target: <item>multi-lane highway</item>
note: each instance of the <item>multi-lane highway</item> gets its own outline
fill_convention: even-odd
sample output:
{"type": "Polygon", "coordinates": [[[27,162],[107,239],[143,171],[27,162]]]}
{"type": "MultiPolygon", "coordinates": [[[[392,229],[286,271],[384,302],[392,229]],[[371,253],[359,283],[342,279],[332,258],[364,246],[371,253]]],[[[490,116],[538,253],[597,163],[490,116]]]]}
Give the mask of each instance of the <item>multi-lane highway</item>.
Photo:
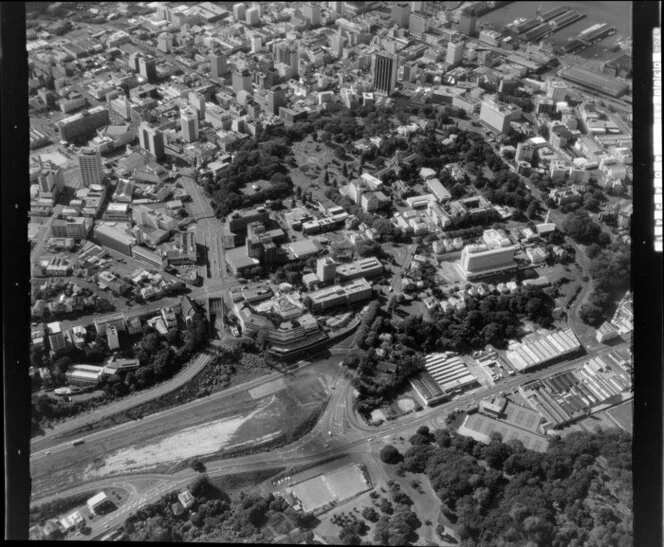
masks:
{"type": "MultiPolygon", "coordinates": [[[[353,410],[351,380],[344,373],[338,357],[331,358],[338,368],[329,385],[330,399],[325,412],[312,432],[293,444],[271,451],[242,457],[212,461],[206,464],[208,475],[215,476],[280,466],[289,466],[313,463],[334,456],[349,453],[367,453],[367,441],[384,442],[391,436],[404,434],[422,425],[434,428],[443,426],[446,415],[451,411],[477,402],[483,398],[514,390],[526,379],[534,379],[576,367],[588,359],[609,352],[611,348],[603,347],[591,351],[583,357],[528,374],[505,379],[494,386],[467,394],[434,408],[427,408],[415,414],[375,427],[363,423],[353,410]]],[[[143,474],[123,475],[110,479],[97,480],[86,485],[89,489],[106,488],[110,485],[133,485],[133,489],[121,486],[130,492],[128,501],[118,510],[100,519],[95,525],[114,527],[123,523],[124,519],[142,503],[154,501],[167,492],[183,486],[196,475],[191,469],[184,469],[172,475],[143,474]]],[[[140,422],[133,422],[89,435],[85,440],[87,447],[96,445],[117,448],[122,447],[122,440],[132,428],[148,428],[155,431],[183,416],[201,416],[208,404],[219,405],[230,392],[222,392],[208,398],[174,408],[149,417],[140,422]]],[[[75,458],[76,448],[67,443],[51,448],[52,453],[69,453],[75,458]]],[[[255,387],[278,376],[275,374],[233,389],[238,391],[255,387]]],[[[61,490],[58,495],[64,497],[80,491],[83,485],[76,485],[74,489],[61,490]]],[[[32,456],[36,466],[47,456],[42,452],[32,456]]],[[[35,503],[49,499],[37,494],[35,503]]]]}
{"type": "Polygon", "coordinates": [[[197,243],[206,248],[209,267],[209,276],[214,279],[225,279],[225,261],[221,236],[223,227],[221,221],[216,217],[208,199],[205,197],[201,188],[191,177],[183,176],[179,180],[185,190],[192,199],[191,208],[192,215],[197,219],[197,243]]]}

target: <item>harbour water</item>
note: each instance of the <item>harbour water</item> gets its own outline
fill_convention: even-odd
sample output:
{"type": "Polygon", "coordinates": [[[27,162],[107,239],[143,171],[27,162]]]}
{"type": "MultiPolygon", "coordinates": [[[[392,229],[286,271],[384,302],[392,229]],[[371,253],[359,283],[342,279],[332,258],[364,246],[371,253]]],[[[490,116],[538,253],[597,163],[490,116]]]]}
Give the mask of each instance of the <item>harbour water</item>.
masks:
{"type": "Polygon", "coordinates": [[[478,23],[488,23],[497,28],[501,28],[518,18],[525,17],[529,19],[537,17],[537,11],[541,5],[540,13],[556,7],[566,7],[584,12],[586,17],[550,35],[547,39],[558,45],[566,43],[568,39],[576,37],[580,32],[597,23],[607,23],[616,28],[616,33],[608,37],[580,53],[582,57],[598,59],[615,57],[619,53],[611,52],[610,48],[615,45],[619,38],[626,38],[632,36],[632,3],[627,1],[574,1],[552,2],[516,1],[486,14],[478,19],[478,23]]]}

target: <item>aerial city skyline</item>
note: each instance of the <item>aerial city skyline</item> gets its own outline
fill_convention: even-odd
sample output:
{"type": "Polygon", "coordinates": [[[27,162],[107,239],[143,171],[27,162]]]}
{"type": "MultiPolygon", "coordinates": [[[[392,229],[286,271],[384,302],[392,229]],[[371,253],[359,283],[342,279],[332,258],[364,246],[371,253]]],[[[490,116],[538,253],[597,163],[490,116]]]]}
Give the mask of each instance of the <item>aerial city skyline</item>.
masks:
{"type": "Polygon", "coordinates": [[[31,344],[30,539],[411,545],[632,545],[633,300],[630,284],[632,193],[632,43],[630,2],[377,2],[26,2],[30,136],[30,198],[31,344]]]}

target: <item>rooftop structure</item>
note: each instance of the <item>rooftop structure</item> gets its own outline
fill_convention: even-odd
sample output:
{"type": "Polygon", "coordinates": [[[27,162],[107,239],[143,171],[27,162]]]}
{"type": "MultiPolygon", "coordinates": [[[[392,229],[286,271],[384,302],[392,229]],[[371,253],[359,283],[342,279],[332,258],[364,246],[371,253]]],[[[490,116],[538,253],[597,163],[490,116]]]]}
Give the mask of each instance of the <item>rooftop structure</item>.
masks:
{"type": "Polygon", "coordinates": [[[322,312],[340,305],[350,305],[370,298],[372,294],[372,285],[364,278],[358,278],[348,283],[336,285],[313,292],[306,295],[306,301],[313,312],[322,312]]]}
{"type": "Polygon", "coordinates": [[[515,247],[511,246],[497,247],[492,248],[485,245],[468,245],[463,248],[461,256],[461,270],[467,279],[475,279],[492,275],[498,273],[516,269],[516,263],[514,259],[515,251],[515,247]]]}
{"type": "Polygon", "coordinates": [[[549,440],[545,436],[529,431],[522,429],[511,424],[479,413],[475,413],[467,416],[458,430],[459,435],[469,436],[480,442],[487,444],[491,444],[491,434],[496,433],[501,434],[503,442],[508,442],[514,440],[518,440],[522,442],[525,448],[541,452],[546,452],[549,440]]]}
{"type": "Polygon", "coordinates": [[[455,355],[451,356],[445,353],[436,353],[427,355],[425,362],[425,369],[444,392],[450,392],[462,390],[478,384],[477,379],[468,369],[462,357],[455,355]]]}
{"type": "Polygon", "coordinates": [[[538,367],[550,364],[560,359],[582,351],[582,345],[570,329],[566,329],[541,335],[534,335],[521,343],[512,344],[506,354],[507,359],[511,362],[514,367],[521,371],[538,367]]]}

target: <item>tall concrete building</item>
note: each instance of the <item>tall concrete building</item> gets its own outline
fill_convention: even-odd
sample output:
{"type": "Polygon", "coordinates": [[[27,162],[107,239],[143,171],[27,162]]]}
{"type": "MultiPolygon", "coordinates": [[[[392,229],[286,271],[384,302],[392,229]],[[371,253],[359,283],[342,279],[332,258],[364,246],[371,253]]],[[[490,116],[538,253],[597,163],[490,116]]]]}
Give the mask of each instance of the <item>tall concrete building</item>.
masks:
{"type": "Polygon", "coordinates": [[[425,14],[421,12],[415,12],[412,9],[409,20],[409,31],[416,36],[420,36],[425,33],[428,29],[429,17],[425,14]]]}
{"type": "Polygon", "coordinates": [[[145,78],[149,82],[155,82],[157,74],[156,69],[156,60],[152,57],[140,57],[138,60],[138,70],[139,74],[145,78]]]}
{"type": "Polygon", "coordinates": [[[188,99],[189,103],[197,112],[199,120],[205,119],[205,110],[206,100],[203,94],[192,91],[193,92],[189,92],[188,99]]]}
{"type": "Polygon", "coordinates": [[[92,184],[101,184],[104,178],[104,174],[101,157],[100,149],[98,148],[94,150],[89,148],[82,148],[78,156],[79,167],[80,167],[83,186],[87,188],[92,184]]]}
{"type": "Polygon", "coordinates": [[[320,25],[320,2],[306,2],[302,7],[302,12],[305,19],[310,25],[316,27],[320,25]]]}
{"type": "Polygon", "coordinates": [[[463,41],[458,41],[454,42],[449,42],[447,47],[446,58],[446,64],[451,67],[456,66],[461,60],[463,58],[464,46],[465,45],[463,41]]]}
{"type": "Polygon", "coordinates": [[[517,143],[517,146],[515,156],[515,161],[525,161],[530,162],[534,156],[535,147],[533,143],[529,141],[517,143]]]}
{"type": "Polygon", "coordinates": [[[287,105],[286,94],[285,90],[278,88],[277,89],[269,90],[267,92],[267,107],[271,114],[278,115],[279,113],[279,107],[287,105]]]}
{"type": "Polygon", "coordinates": [[[59,350],[64,349],[67,347],[66,339],[63,331],[60,322],[53,322],[46,325],[46,332],[48,336],[50,347],[52,352],[55,352],[59,350]]]}
{"type": "Polygon", "coordinates": [[[460,265],[463,273],[467,279],[475,279],[495,274],[501,272],[516,269],[517,265],[514,259],[515,252],[515,248],[511,246],[499,247],[491,247],[482,244],[478,245],[467,245],[462,249],[460,265]]]}
{"type": "Polygon", "coordinates": [[[212,79],[217,80],[227,73],[228,71],[226,55],[224,53],[216,51],[217,52],[213,52],[209,55],[210,63],[210,76],[212,79]]]}
{"type": "Polygon", "coordinates": [[[473,14],[467,13],[469,12],[465,12],[460,15],[458,24],[458,28],[461,33],[471,36],[474,36],[476,32],[477,17],[473,14]]]}
{"type": "Polygon", "coordinates": [[[180,111],[181,130],[183,139],[189,143],[196,141],[198,138],[199,125],[198,127],[198,115],[195,109],[189,107],[185,107],[180,111]]]}
{"type": "Polygon", "coordinates": [[[236,22],[245,21],[246,11],[246,7],[244,3],[238,3],[233,6],[233,12],[234,18],[236,22]]]}
{"type": "Polygon", "coordinates": [[[161,131],[147,122],[141,122],[138,132],[140,147],[148,151],[158,160],[162,159],[164,155],[164,137],[161,131]]]}
{"type": "Polygon", "coordinates": [[[237,93],[242,90],[246,91],[249,93],[253,93],[252,84],[252,78],[251,74],[247,70],[241,71],[243,72],[234,71],[232,75],[232,84],[233,90],[237,93]]]}
{"type": "Polygon", "coordinates": [[[480,113],[480,122],[484,123],[499,133],[503,133],[507,132],[510,122],[518,120],[521,116],[522,112],[519,108],[513,105],[508,105],[490,100],[486,100],[482,102],[480,113]]]}
{"type": "Polygon", "coordinates": [[[564,101],[566,96],[567,87],[566,83],[561,80],[551,79],[547,81],[546,88],[546,96],[556,102],[564,101]]]}
{"type": "Polygon", "coordinates": [[[333,282],[335,278],[336,274],[336,264],[334,260],[330,257],[326,257],[318,259],[317,264],[317,276],[322,283],[333,282]]]}
{"type": "Polygon", "coordinates": [[[397,25],[402,28],[408,28],[410,19],[411,8],[410,3],[406,2],[397,2],[392,4],[391,9],[391,13],[390,22],[397,25]]]}
{"type": "Polygon", "coordinates": [[[380,93],[383,93],[389,96],[393,94],[395,89],[398,60],[397,55],[384,52],[373,53],[372,62],[372,78],[374,90],[380,93]]]}
{"type": "Polygon", "coordinates": [[[260,21],[261,17],[260,9],[257,5],[246,10],[245,21],[247,25],[254,26],[258,25],[260,21]]]}
{"type": "Polygon", "coordinates": [[[256,35],[251,36],[250,41],[251,49],[251,53],[257,53],[261,51],[262,49],[262,39],[260,35],[254,34],[256,35]]]}

